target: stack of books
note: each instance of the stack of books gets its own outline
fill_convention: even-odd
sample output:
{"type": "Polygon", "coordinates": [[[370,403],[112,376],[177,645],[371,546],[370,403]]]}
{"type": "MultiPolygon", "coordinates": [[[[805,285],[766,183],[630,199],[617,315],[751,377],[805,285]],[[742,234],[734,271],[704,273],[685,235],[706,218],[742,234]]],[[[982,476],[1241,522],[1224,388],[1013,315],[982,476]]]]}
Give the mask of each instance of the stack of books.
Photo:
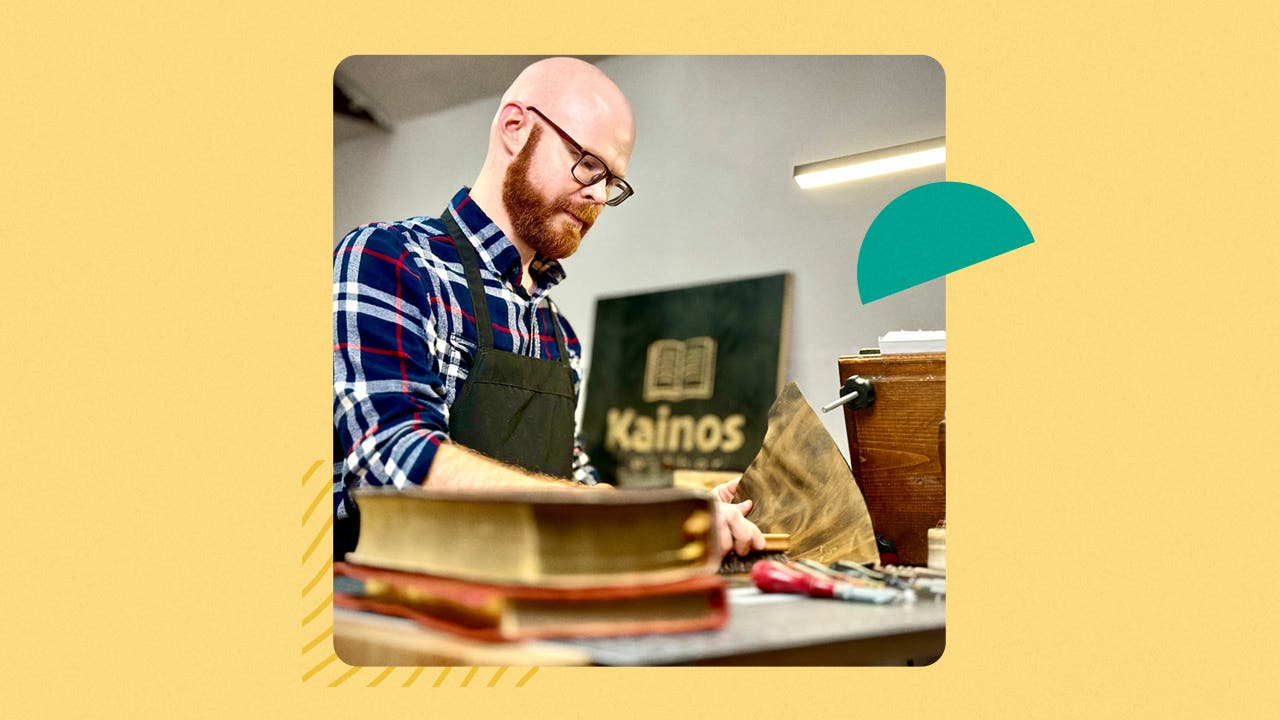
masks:
{"type": "Polygon", "coordinates": [[[889,332],[885,335],[878,338],[878,345],[881,354],[885,355],[946,352],[945,331],[927,331],[923,330],[911,331],[900,330],[889,332]]]}
{"type": "Polygon", "coordinates": [[[358,548],[335,566],[335,639],[353,639],[357,628],[370,626],[370,614],[411,620],[415,629],[482,643],[501,643],[536,639],[683,632],[721,627],[727,620],[724,580],[716,574],[721,561],[714,531],[714,504],[708,493],[679,489],[643,490],[397,490],[369,489],[355,495],[362,516],[358,548]]]}

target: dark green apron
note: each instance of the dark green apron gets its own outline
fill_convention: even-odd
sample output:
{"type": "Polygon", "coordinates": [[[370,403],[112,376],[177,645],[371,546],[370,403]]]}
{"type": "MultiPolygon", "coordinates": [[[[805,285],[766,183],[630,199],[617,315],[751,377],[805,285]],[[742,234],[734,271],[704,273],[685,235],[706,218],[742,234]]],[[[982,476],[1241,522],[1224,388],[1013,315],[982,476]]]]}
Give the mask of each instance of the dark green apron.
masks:
{"type": "Polygon", "coordinates": [[[457,226],[448,211],[442,218],[457,248],[465,271],[475,313],[478,341],[468,377],[450,410],[450,435],[453,441],[487,456],[534,472],[564,478],[571,478],[576,399],[568,354],[557,314],[548,308],[560,360],[551,361],[495,349],[487,299],[479,271],[479,258],[471,243],[457,226]]]}
{"type": "MultiPolygon", "coordinates": [[[[487,298],[479,271],[479,258],[469,239],[462,232],[447,209],[442,219],[458,251],[473,304],[477,334],[477,346],[468,377],[450,408],[449,433],[452,441],[494,459],[534,472],[562,478],[571,478],[573,455],[576,399],[568,354],[557,314],[548,307],[560,360],[545,360],[495,349],[487,298]]],[[[348,495],[347,518],[335,524],[335,558],[339,559],[356,546],[359,524],[358,510],[348,495]]]]}

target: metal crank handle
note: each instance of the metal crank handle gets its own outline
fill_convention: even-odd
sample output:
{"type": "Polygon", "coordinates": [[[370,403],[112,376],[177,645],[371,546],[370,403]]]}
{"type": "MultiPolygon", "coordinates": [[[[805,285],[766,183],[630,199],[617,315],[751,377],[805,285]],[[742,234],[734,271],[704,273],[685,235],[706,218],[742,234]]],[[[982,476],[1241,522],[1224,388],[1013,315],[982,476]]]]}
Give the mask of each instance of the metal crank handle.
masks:
{"type": "Polygon", "coordinates": [[[844,383],[841,389],[841,396],[834,401],[822,407],[824,413],[846,404],[852,403],[855,410],[862,409],[871,405],[875,398],[874,388],[869,380],[854,375],[848,378],[844,383]]]}

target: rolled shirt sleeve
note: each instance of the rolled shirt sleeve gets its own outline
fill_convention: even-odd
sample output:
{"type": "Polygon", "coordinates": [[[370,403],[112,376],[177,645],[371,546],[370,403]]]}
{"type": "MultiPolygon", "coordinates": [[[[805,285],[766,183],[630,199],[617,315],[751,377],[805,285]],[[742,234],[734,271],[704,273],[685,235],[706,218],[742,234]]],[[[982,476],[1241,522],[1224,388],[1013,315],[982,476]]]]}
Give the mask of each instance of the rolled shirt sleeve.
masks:
{"type": "Polygon", "coordinates": [[[344,487],[335,489],[335,512],[344,517],[341,502],[344,489],[361,485],[391,485],[401,488],[424,482],[439,445],[448,439],[448,406],[435,349],[440,345],[430,310],[430,298],[422,269],[414,265],[413,255],[398,232],[382,225],[367,225],[350,232],[338,245],[334,254],[334,344],[333,348],[335,455],[342,467],[335,467],[335,477],[344,487]]]}

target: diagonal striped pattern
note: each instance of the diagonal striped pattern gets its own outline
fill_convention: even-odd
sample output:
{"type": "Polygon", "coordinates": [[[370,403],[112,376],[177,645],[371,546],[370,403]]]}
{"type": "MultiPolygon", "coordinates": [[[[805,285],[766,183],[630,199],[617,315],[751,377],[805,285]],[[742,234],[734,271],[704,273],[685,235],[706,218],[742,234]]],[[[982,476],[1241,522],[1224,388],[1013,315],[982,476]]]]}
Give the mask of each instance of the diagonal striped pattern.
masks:
{"type": "Polygon", "coordinates": [[[515,685],[516,688],[522,687],[539,671],[539,667],[535,666],[528,669],[528,670],[515,685]]]}
{"type": "Polygon", "coordinates": [[[371,681],[369,682],[368,687],[376,687],[392,673],[397,668],[389,667],[384,669],[380,674],[371,681]]]}
{"type": "Polygon", "coordinates": [[[301,594],[303,615],[301,621],[304,638],[301,653],[303,661],[302,682],[333,687],[354,683],[367,687],[405,687],[429,685],[433,688],[500,687],[522,687],[539,671],[538,667],[529,668],[513,683],[514,673],[508,675],[508,666],[493,668],[470,667],[463,673],[451,674],[454,668],[446,667],[424,677],[424,668],[347,666],[333,649],[332,534],[333,519],[323,502],[332,492],[331,479],[318,472],[324,461],[315,461],[303,475],[300,493],[305,507],[301,516],[304,550],[301,556],[303,584],[301,594]]]}

